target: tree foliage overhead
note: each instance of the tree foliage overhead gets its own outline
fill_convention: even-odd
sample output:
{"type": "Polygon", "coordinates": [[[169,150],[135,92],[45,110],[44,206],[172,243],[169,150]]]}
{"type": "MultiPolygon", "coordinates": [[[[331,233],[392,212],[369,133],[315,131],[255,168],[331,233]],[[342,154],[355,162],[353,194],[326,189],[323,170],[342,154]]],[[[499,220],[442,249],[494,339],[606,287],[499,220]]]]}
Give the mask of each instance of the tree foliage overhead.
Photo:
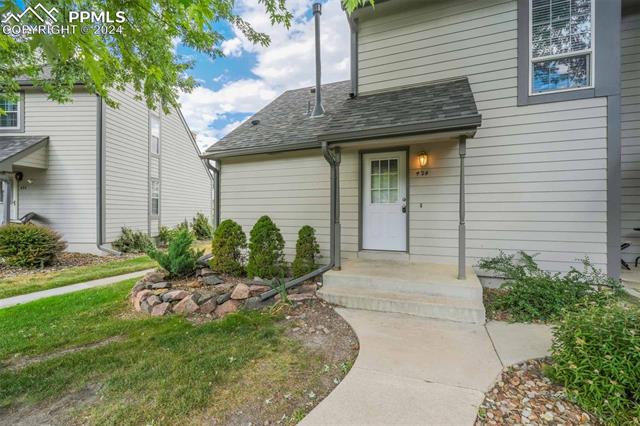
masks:
{"type": "MultiPolygon", "coordinates": [[[[121,33],[97,34],[93,31],[76,31],[72,34],[58,35],[35,34],[16,37],[0,33],[0,98],[15,99],[19,90],[18,77],[28,79],[48,93],[50,99],[59,102],[71,101],[71,92],[75,84],[81,81],[90,92],[102,96],[109,105],[118,106],[109,94],[115,89],[122,89],[129,84],[145,99],[149,108],[155,109],[160,107],[167,112],[171,106],[178,106],[179,91],[188,92],[194,88],[196,81],[186,73],[193,65],[193,61],[176,53],[175,47],[177,43],[215,59],[222,55],[221,44],[225,38],[221,31],[224,22],[239,30],[251,42],[264,46],[270,43],[269,35],[257,31],[236,12],[234,0],[53,0],[31,1],[4,0],[0,5],[0,15],[22,12],[21,4],[34,6],[39,3],[48,8],[55,7],[60,11],[57,24],[81,24],[68,22],[68,12],[77,10],[115,13],[121,10],[126,17],[121,33]]],[[[286,7],[286,0],[256,0],[263,6],[273,25],[290,26],[293,17],[286,7]]],[[[349,12],[372,0],[343,0],[344,9],[349,12]]],[[[33,15],[24,14],[20,24],[41,24],[33,15]]]]}

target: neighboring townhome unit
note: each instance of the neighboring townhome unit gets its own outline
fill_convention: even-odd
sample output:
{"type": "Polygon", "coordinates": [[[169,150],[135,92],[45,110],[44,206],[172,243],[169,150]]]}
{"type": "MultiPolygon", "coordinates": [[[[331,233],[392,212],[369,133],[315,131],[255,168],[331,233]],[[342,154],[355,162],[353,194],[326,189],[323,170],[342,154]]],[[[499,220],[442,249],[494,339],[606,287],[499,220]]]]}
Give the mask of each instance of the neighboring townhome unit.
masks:
{"type": "MultiPolygon", "coordinates": [[[[392,261],[415,265],[456,265],[456,277],[468,280],[479,258],[523,250],[534,255],[544,269],[564,272],[585,257],[612,277],[619,277],[621,233],[627,238],[640,234],[631,228],[640,226],[637,199],[638,92],[640,85],[637,1],[601,0],[388,0],[358,9],[348,18],[351,29],[351,81],[286,92],[210,148],[205,155],[218,164],[220,217],[236,219],[248,230],[260,215],[269,214],[282,230],[291,256],[298,228],[306,223],[317,228],[323,257],[342,271],[325,274],[324,296],[343,305],[377,307],[413,313],[420,311],[384,283],[373,296],[361,288],[342,289],[333,285],[340,274],[351,277],[340,284],[354,287],[357,273],[367,275],[368,291],[375,287],[371,271],[401,270],[390,264],[380,269],[379,262],[392,261]],[[324,114],[309,114],[321,96],[324,114]],[[624,142],[623,160],[625,185],[621,186],[621,137],[624,142]],[[625,213],[621,222],[621,188],[625,198],[625,213]],[[362,261],[376,260],[363,268],[362,261]]],[[[462,306],[437,300],[443,289],[433,290],[424,305],[462,306]]],[[[447,268],[417,269],[417,276],[436,276],[447,268]]],[[[627,261],[640,252],[640,240],[634,239],[627,261]]],[[[474,292],[474,307],[481,310],[480,292],[474,292]]]]}
{"type": "Polygon", "coordinates": [[[161,225],[172,227],[186,220],[191,220],[198,211],[211,216],[212,176],[199,156],[200,152],[180,111],[176,109],[167,114],[149,110],[144,102],[136,99],[133,90],[113,93],[113,97],[119,104],[118,108],[108,108],[101,98],[89,93],[80,86],[74,90],[72,102],[61,104],[48,100],[47,94],[33,87],[29,81],[22,81],[19,102],[4,102],[1,106],[8,114],[0,118],[0,177],[2,181],[2,222],[15,221],[29,213],[34,213],[34,222],[52,227],[68,241],[68,251],[99,252],[109,248],[109,244],[119,236],[122,226],[157,236],[161,225]]]}

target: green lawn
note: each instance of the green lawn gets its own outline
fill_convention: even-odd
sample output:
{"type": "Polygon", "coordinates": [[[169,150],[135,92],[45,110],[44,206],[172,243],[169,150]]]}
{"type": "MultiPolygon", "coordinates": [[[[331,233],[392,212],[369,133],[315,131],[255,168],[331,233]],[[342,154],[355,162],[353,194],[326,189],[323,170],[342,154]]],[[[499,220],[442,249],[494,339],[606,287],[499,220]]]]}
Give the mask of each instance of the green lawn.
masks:
{"type": "Polygon", "coordinates": [[[284,335],[284,327],[273,314],[252,311],[232,314],[218,321],[195,325],[178,316],[156,318],[132,313],[127,296],[135,280],[129,280],[112,286],[39,300],[28,304],[0,310],[0,362],[12,364],[17,359],[47,354],[116,337],[120,338],[103,346],[66,353],[30,364],[19,370],[0,368],[0,424],[7,409],[41,407],[66,395],[93,386],[99,385],[99,395],[91,404],[74,408],[72,423],[93,424],[224,424],[240,409],[247,413],[258,412],[261,419],[279,420],[284,413],[301,418],[309,406],[292,406],[292,400],[308,400],[306,394],[321,382],[338,374],[334,365],[329,373],[320,355],[308,353],[299,343],[284,335]]]}
{"type": "Polygon", "coordinates": [[[3,279],[0,279],[0,298],[5,298],[63,286],[96,279],[114,276],[155,267],[157,263],[146,256],[140,256],[140,257],[117,260],[101,264],[75,267],[73,267],[60,271],[31,274],[27,274],[3,279]]]}

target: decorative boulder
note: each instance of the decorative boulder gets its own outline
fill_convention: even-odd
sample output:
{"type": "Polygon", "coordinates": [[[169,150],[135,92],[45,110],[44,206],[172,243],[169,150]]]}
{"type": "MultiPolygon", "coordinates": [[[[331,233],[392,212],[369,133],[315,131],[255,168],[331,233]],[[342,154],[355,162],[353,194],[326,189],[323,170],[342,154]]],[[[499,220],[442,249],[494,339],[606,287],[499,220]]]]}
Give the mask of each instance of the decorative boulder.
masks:
{"type": "Polygon", "coordinates": [[[172,290],[162,295],[162,300],[165,302],[171,302],[181,300],[185,298],[190,295],[187,291],[181,290],[172,290]]]}
{"type": "Polygon", "coordinates": [[[196,273],[196,276],[200,276],[205,277],[212,275],[214,275],[214,272],[209,268],[207,267],[199,269],[196,273]]]}
{"type": "Polygon", "coordinates": [[[190,314],[195,312],[200,308],[194,298],[193,294],[184,298],[173,307],[173,312],[180,314],[190,314]]]}
{"type": "Polygon", "coordinates": [[[151,307],[153,307],[161,303],[162,303],[160,297],[154,294],[152,294],[146,298],[146,303],[151,307]]]}
{"type": "Polygon", "coordinates": [[[133,301],[135,310],[137,311],[141,311],[141,304],[142,300],[152,293],[151,290],[141,290],[136,293],[136,294],[133,301]]]}
{"type": "Polygon", "coordinates": [[[208,275],[203,275],[202,277],[202,281],[205,285],[212,286],[224,283],[224,280],[223,280],[216,275],[212,274],[208,275]]]}
{"type": "Polygon", "coordinates": [[[151,284],[151,289],[168,289],[172,286],[170,282],[162,281],[160,282],[158,282],[151,284]]]}
{"type": "Polygon", "coordinates": [[[146,288],[147,283],[145,281],[141,280],[137,282],[132,289],[131,294],[132,297],[136,297],[134,296],[140,291],[146,288]]]}
{"type": "Polygon", "coordinates": [[[209,289],[215,293],[215,294],[220,295],[232,292],[236,284],[230,283],[224,283],[213,286],[209,289]]]}
{"type": "Polygon", "coordinates": [[[214,312],[217,306],[215,299],[211,298],[204,302],[204,303],[200,304],[199,311],[204,314],[210,314],[214,312]]]}
{"type": "Polygon", "coordinates": [[[170,310],[170,305],[168,302],[164,302],[157,305],[152,308],[151,315],[154,316],[162,316],[169,312],[170,310]]]}
{"type": "Polygon", "coordinates": [[[230,313],[234,312],[239,308],[240,304],[240,302],[236,300],[231,299],[218,306],[217,307],[214,312],[217,316],[222,317],[230,313]]]}
{"type": "Polygon", "coordinates": [[[249,290],[249,286],[243,283],[239,283],[235,288],[231,294],[231,299],[238,300],[243,300],[248,298],[249,296],[250,291],[249,290]]]}
{"type": "Polygon", "coordinates": [[[152,272],[148,272],[143,278],[143,281],[147,283],[155,283],[159,282],[164,281],[165,277],[164,273],[160,271],[150,271],[152,272]]]}

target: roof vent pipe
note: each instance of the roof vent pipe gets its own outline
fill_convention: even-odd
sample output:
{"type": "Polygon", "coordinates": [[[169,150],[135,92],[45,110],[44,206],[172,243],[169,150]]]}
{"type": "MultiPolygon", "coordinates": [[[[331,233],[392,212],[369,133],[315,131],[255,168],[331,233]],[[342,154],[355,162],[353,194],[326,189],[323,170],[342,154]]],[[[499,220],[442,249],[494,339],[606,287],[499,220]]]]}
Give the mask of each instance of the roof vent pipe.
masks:
{"type": "Polygon", "coordinates": [[[314,117],[320,116],[324,114],[324,109],[322,105],[321,92],[321,63],[320,40],[320,18],[322,6],[321,3],[313,3],[313,12],[315,24],[315,57],[316,77],[315,104],[311,116],[314,117]]]}

